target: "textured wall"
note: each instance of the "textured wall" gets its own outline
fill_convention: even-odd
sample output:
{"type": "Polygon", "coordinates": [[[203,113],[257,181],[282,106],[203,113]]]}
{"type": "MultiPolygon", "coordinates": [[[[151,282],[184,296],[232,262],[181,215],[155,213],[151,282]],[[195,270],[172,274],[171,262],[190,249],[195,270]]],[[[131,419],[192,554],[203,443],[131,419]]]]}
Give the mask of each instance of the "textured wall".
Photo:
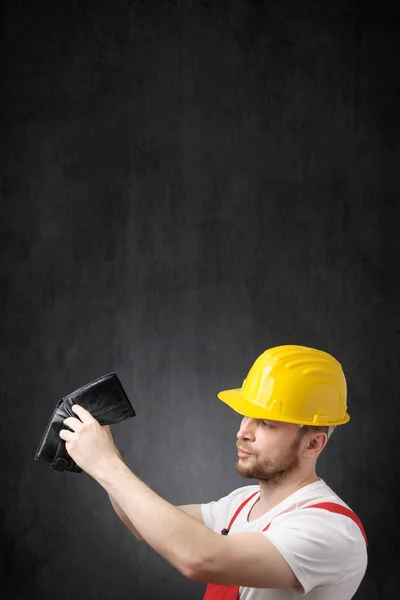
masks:
{"type": "Polygon", "coordinates": [[[393,598],[398,595],[399,522],[392,497],[399,470],[398,429],[398,340],[398,242],[399,28],[390,11],[347,2],[183,2],[37,2],[6,1],[2,3],[1,218],[1,404],[2,490],[0,502],[2,587],[10,600],[86,598],[94,599],[201,598],[204,585],[189,582],[150,549],[136,541],[118,520],[103,489],[85,474],[58,473],[34,463],[33,456],[57,399],[108,371],[117,371],[137,412],[137,418],[113,427],[115,441],[132,469],[166,499],[174,503],[211,501],[244,483],[234,471],[236,433],[240,418],[215,397],[219,389],[240,386],[254,359],[268,347],[288,343],[310,345],[333,353],[342,363],[348,380],[350,423],[338,431],[320,462],[319,473],[361,516],[370,538],[370,564],[357,599],[393,598]]]}

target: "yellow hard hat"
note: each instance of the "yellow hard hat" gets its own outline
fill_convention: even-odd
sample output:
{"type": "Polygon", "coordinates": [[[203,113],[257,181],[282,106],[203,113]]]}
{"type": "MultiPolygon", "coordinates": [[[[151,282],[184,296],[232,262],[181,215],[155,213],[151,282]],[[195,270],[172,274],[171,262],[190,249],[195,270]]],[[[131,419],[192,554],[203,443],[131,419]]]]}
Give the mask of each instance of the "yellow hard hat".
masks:
{"type": "Polygon", "coordinates": [[[250,418],[266,419],[311,426],[334,426],[347,423],[350,419],[346,405],[347,391],[346,380],[340,363],[331,355],[323,351],[303,346],[285,345],[269,349],[259,356],[251,368],[241,388],[218,392],[218,397],[238,413],[250,418]]]}

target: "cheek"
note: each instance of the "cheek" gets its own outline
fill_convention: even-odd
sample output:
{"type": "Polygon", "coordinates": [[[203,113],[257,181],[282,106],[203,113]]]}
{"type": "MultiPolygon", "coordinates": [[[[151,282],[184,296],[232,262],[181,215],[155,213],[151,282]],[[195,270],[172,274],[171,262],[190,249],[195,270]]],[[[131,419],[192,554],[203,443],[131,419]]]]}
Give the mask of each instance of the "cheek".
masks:
{"type": "Polygon", "coordinates": [[[257,456],[260,458],[266,458],[274,460],[280,457],[287,449],[288,445],[286,440],[282,439],[282,436],[279,431],[275,430],[265,430],[262,436],[259,437],[257,448],[257,456]]]}
{"type": "Polygon", "coordinates": [[[258,445],[255,454],[256,457],[262,459],[266,458],[270,459],[275,457],[279,452],[276,444],[270,439],[265,439],[260,443],[258,445]]]}

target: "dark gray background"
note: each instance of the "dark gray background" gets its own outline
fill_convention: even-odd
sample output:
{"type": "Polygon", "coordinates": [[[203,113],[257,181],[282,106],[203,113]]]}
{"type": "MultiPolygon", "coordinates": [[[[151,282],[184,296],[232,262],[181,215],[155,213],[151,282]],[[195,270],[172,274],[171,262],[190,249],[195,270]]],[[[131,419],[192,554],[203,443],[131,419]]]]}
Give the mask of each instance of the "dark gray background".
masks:
{"type": "Polygon", "coordinates": [[[240,417],[215,397],[221,389],[240,386],[255,358],[271,345],[304,344],[331,352],[343,365],[348,380],[350,423],[337,431],[320,462],[319,473],[361,517],[370,539],[369,569],[356,598],[392,600],[399,595],[399,518],[394,493],[399,471],[398,427],[398,334],[399,26],[389,5],[360,2],[130,1],[48,2],[8,0],[2,3],[1,182],[1,405],[2,487],[0,512],[2,556],[1,587],[9,599],[92,599],[202,598],[204,585],[187,581],[154,552],[134,539],[115,514],[103,489],[88,476],[54,472],[32,460],[57,399],[110,370],[119,374],[138,416],[113,428],[115,440],[131,469],[173,504],[214,500],[246,482],[235,474],[235,440],[240,417]]]}

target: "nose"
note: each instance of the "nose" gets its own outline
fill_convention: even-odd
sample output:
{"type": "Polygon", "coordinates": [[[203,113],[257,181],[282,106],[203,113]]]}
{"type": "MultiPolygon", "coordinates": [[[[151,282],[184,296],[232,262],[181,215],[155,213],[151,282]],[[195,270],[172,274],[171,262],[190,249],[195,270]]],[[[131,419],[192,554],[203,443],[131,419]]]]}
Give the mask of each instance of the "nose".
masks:
{"type": "Polygon", "coordinates": [[[254,441],[255,437],[255,430],[256,420],[254,419],[245,417],[241,422],[239,430],[237,434],[237,440],[247,440],[254,441]]]}

